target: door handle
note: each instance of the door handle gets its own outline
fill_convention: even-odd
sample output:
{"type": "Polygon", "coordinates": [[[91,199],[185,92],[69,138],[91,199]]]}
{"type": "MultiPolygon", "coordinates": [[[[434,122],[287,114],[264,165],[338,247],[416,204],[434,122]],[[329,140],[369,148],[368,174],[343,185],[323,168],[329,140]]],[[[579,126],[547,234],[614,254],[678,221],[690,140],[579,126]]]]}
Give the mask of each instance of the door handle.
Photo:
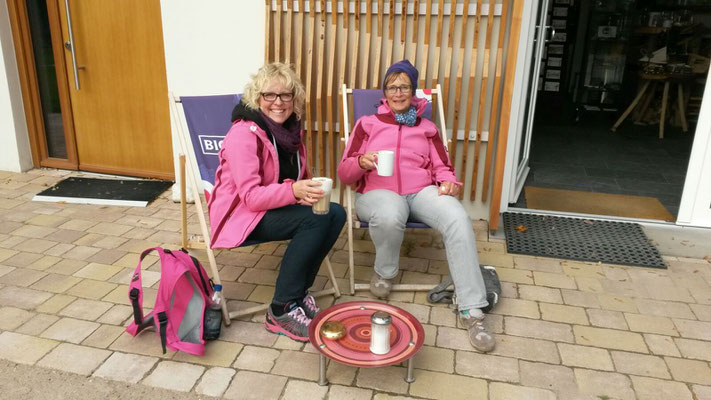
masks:
{"type": "Polygon", "coordinates": [[[76,60],[76,56],[74,42],[71,18],[71,14],[69,6],[69,0],[64,0],[65,4],[66,12],[68,33],[69,37],[69,41],[65,42],[65,48],[71,52],[72,63],[76,90],[80,90],[80,85],[78,72],[78,68],[76,60]]]}
{"type": "Polygon", "coordinates": [[[556,32],[554,27],[551,25],[546,25],[546,30],[550,33],[548,38],[546,40],[545,38],[545,43],[547,43],[551,42],[554,37],[556,32]]]}
{"type": "MultiPolygon", "coordinates": [[[[551,42],[555,34],[555,28],[551,25],[546,25],[543,27],[544,31],[543,39],[544,43],[548,43],[551,42]]],[[[540,25],[536,25],[536,29],[540,29],[541,27],[540,25]]]]}

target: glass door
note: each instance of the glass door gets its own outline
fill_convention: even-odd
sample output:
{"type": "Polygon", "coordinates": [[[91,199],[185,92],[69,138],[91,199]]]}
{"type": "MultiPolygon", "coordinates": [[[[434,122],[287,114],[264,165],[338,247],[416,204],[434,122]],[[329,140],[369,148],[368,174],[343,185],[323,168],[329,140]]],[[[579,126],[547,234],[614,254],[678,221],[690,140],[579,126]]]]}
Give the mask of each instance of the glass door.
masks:
{"type": "Polygon", "coordinates": [[[511,181],[514,185],[510,186],[508,203],[514,203],[520,194],[530,170],[529,163],[529,157],[536,100],[538,90],[541,80],[539,76],[542,56],[549,33],[552,37],[551,27],[548,23],[548,11],[549,0],[539,0],[535,12],[535,17],[525,31],[522,27],[521,38],[533,38],[526,45],[525,59],[523,65],[527,66],[522,78],[525,85],[519,98],[523,99],[523,105],[520,109],[518,121],[521,121],[515,138],[514,151],[514,158],[516,167],[512,169],[511,181]]]}
{"type": "Polygon", "coordinates": [[[43,121],[47,155],[51,158],[67,159],[68,155],[61,107],[55,67],[56,63],[53,52],[52,39],[48,15],[47,4],[44,0],[27,0],[26,4],[29,24],[31,35],[36,74],[43,121]]]}
{"type": "Polygon", "coordinates": [[[16,0],[9,3],[11,13],[15,15],[17,24],[13,29],[21,44],[17,49],[19,69],[21,73],[25,109],[35,165],[57,168],[72,169],[78,168],[71,107],[64,66],[64,46],[61,36],[61,27],[59,23],[57,2],[48,0],[16,0]]]}
{"type": "Polygon", "coordinates": [[[707,79],[700,111],[686,178],[677,220],[677,224],[705,227],[711,228],[711,179],[708,179],[711,175],[711,73],[707,79]]]}

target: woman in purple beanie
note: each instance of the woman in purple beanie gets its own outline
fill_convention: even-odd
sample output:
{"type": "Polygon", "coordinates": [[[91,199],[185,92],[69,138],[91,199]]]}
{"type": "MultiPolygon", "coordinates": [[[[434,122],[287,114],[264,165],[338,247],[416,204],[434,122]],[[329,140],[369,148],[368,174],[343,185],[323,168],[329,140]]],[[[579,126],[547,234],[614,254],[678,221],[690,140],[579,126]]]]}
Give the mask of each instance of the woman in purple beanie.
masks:
{"type": "Polygon", "coordinates": [[[392,280],[398,275],[400,250],[407,221],[412,220],[425,223],[442,234],[459,310],[459,319],[468,330],[470,341],[477,350],[487,352],[495,348],[495,339],[483,324],[484,314],[481,309],[487,306],[486,292],[478,261],[475,237],[471,221],[465,209],[457,199],[462,183],[458,181],[439,131],[434,123],[421,117],[428,101],[415,96],[419,73],[407,59],[389,66],[383,82],[384,96],[376,114],[362,117],[356,123],[338,169],[338,176],[343,183],[355,185],[356,190],[356,208],[359,219],[368,222],[370,234],[376,249],[375,267],[370,286],[371,293],[380,298],[387,298],[392,288],[392,280]],[[393,171],[391,176],[381,176],[376,171],[377,153],[383,150],[394,151],[393,171]]]}

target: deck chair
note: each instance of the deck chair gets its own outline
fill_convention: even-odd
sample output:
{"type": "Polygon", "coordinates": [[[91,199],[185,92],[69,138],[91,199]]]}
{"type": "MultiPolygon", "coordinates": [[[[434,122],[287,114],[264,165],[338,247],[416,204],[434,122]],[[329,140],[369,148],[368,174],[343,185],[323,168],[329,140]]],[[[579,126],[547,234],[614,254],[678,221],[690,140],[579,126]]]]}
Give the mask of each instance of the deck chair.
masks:
{"type": "MultiPolygon", "coordinates": [[[[182,225],[181,230],[181,243],[184,248],[205,248],[213,280],[217,284],[221,284],[214,253],[210,246],[210,233],[203,209],[198,187],[202,187],[207,202],[214,186],[215,171],[219,165],[218,153],[221,147],[222,141],[232,125],[230,116],[233,108],[242,99],[240,94],[205,96],[178,97],[170,93],[170,107],[182,153],[180,159],[182,225]],[[201,229],[203,241],[189,241],[187,235],[186,175],[189,180],[201,229]],[[183,112],[187,133],[182,123],[181,108],[183,112]]],[[[222,302],[226,325],[230,324],[231,319],[253,314],[267,309],[270,304],[264,304],[237,311],[228,311],[226,302],[222,302]]],[[[340,293],[330,261],[327,256],[324,260],[332,287],[311,294],[315,297],[332,294],[340,298],[340,293]]],[[[263,242],[248,240],[239,247],[255,245],[263,242]]]]}
{"type": "MultiPolygon", "coordinates": [[[[351,111],[349,104],[349,97],[352,97],[352,109],[353,121],[357,121],[361,116],[375,114],[383,96],[383,91],[376,89],[348,89],[344,83],[342,87],[343,119],[344,128],[342,141],[347,145],[351,129],[349,115],[351,111]]],[[[369,290],[370,284],[355,284],[354,269],[353,228],[364,228],[368,226],[367,222],[358,220],[354,208],[352,191],[351,187],[346,187],[346,202],[348,229],[349,272],[350,290],[351,296],[358,290],[369,290]]],[[[438,127],[441,133],[443,142],[448,148],[449,142],[447,138],[444,110],[440,94],[442,93],[440,85],[437,85],[435,89],[416,89],[416,97],[428,99],[428,104],[423,117],[434,121],[432,108],[433,98],[437,105],[437,119],[439,123],[438,127]]],[[[392,291],[428,291],[432,289],[433,285],[417,284],[396,284],[392,286],[392,291]]],[[[408,221],[405,228],[431,228],[424,223],[408,221]]]]}

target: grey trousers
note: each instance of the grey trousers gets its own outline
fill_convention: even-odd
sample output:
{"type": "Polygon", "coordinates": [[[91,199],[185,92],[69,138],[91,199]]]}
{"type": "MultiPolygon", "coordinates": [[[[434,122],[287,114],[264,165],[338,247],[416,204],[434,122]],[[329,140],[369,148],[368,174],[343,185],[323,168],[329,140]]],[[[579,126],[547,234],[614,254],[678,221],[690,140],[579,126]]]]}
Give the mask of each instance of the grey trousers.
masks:
{"type": "Polygon", "coordinates": [[[445,195],[439,196],[437,186],[428,186],[417,193],[402,195],[383,189],[373,190],[363,194],[356,194],[356,209],[359,220],[368,222],[370,235],[376,249],[375,270],[382,278],[389,279],[393,278],[398,274],[400,250],[408,217],[412,220],[422,222],[442,233],[450,271],[454,284],[459,310],[465,310],[485,307],[488,303],[486,299],[486,290],[479,266],[475,237],[471,221],[463,206],[455,197],[445,195]]]}

